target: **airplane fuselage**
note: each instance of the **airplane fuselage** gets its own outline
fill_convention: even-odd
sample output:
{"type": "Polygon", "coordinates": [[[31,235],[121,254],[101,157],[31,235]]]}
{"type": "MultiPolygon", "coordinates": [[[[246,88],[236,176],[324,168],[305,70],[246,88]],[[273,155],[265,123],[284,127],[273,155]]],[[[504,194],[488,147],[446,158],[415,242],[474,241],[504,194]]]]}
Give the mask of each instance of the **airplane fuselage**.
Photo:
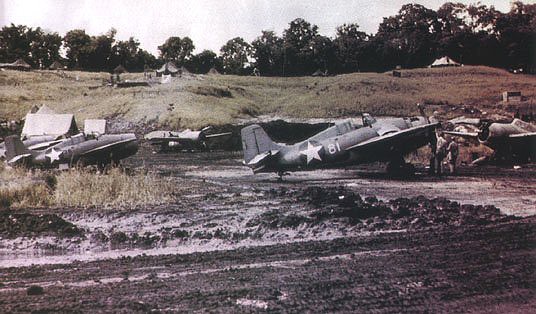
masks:
{"type": "Polygon", "coordinates": [[[112,161],[118,161],[136,153],[138,149],[138,145],[137,140],[134,134],[109,134],[87,139],[85,135],[81,134],[72,137],[33,156],[31,163],[34,165],[44,167],[53,167],[62,164],[73,165],[82,159],[84,164],[108,163],[112,161]],[[114,145],[114,149],[109,151],[104,149],[100,153],[99,149],[105,148],[114,145]]]}
{"type": "Polygon", "coordinates": [[[341,167],[377,161],[389,162],[397,159],[429,143],[431,132],[423,132],[418,136],[414,136],[409,140],[405,141],[404,145],[389,145],[375,144],[364,150],[348,149],[359,144],[406,129],[416,126],[429,124],[424,120],[414,120],[399,118],[393,118],[367,126],[355,125],[343,125],[343,130],[337,130],[341,124],[331,127],[304,141],[291,145],[281,145],[277,154],[261,167],[253,168],[254,172],[277,172],[307,170],[341,167]]]}

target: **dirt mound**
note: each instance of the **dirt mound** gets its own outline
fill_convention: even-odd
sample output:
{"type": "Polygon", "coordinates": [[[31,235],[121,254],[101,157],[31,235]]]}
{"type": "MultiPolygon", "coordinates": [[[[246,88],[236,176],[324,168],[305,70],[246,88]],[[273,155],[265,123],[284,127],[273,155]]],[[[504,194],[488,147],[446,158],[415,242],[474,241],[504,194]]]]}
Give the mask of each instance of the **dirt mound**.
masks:
{"type": "Polygon", "coordinates": [[[0,236],[11,238],[23,236],[52,235],[64,237],[82,236],[82,231],[75,225],[54,214],[35,214],[14,212],[8,210],[6,211],[0,211],[0,236]]]}
{"type": "Polygon", "coordinates": [[[420,228],[471,225],[481,225],[512,220],[516,217],[501,214],[499,209],[494,206],[470,205],[464,205],[442,198],[429,199],[423,196],[408,198],[399,198],[387,202],[381,201],[374,197],[368,197],[364,199],[359,195],[342,187],[309,187],[301,190],[290,190],[286,189],[272,190],[271,193],[280,196],[287,196],[297,201],[307,203],[315,209],[306,217],[290,217],[286,215],[276,215],[272,213],[266,217],[260,217],[261,224],[274,227],[278,226],[283,227],[303,223],[315,224],[329,220],[340,219],[348,224],[361,226],[368,230],[416,229],[420,228]]]}

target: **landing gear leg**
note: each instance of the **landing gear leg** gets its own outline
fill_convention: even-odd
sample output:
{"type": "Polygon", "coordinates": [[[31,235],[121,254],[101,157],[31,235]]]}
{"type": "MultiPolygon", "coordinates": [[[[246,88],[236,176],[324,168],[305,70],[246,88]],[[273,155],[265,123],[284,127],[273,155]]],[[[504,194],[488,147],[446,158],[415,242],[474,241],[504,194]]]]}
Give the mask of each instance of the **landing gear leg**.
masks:
{"type": "Polygon", "coordinates": [[[390,162],[388,164],[386,169],[388,174],[392,176],[399,177],[406,177],[411,176],[415,174],[415,169],[413,165],[405,162],[404,158],[400,156],[394,159],[390,162]]]}

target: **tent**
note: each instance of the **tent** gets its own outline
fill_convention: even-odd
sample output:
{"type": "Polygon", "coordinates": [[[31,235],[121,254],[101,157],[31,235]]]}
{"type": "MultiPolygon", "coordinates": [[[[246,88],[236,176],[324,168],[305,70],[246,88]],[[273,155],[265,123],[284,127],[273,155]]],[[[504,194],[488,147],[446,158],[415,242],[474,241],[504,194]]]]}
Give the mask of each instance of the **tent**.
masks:
{"type": "Polygon", "coordinates": [[[59,70],[64,68],[64,66],[58,61],[54,61],[48,68],[51,70],[59,70]]]}
{"type": "Polygon", "coordinates": [[[25,122],[21,133],[21,137],[26,137],[27,138],[32,136],[47,135],[59,136],[66,135],[70,136],[78,133],[78,129],[73,114],[60,114],[40,113],[26,114],[25,122]]]}
{"type": "Polygon", "coordinates": [[[39,106],[34,104],[29,111],[28,114],[56,114],[56,112],[52,109],[45,105],[44,104],[39,107],[39,106]]]}
{"type": "Polygon", "coordinates": [[[440,58],[435,60],[430,66],[431,67],[441,67],[456,66],[460,66],[461,64],[457,62],[446,56],[440,58]]]}
{"type": "Polygon", "coordinates": [[[163,75],[168,75],[175,76],[181,73],[180,72],[180,71],[173,62],[166,62],[160,69],[156,70],[156,75],[157,77],[161,77],[163,75]]]}
{"type": "Polygon", "coordinates": [[[310,75],[314,77],[321,76],[327,76],[327,70],[325,71],[323,71],[319,69],[318,69],[313,73],[310,75]]]}
{"type": "Polygon", "coordinates": [[[0,67],[3,68],[15,70],[24,71],[29,71],[31,68],[31,66],[22,59],[17,59],[16,61],[12,63],[8,63],[0,64],[0,67]]]}
{"type": "Polygon", "coordinates": [[[180,66],[182,67],[178,70],[180,70],[180,74],[183,75],[190,75],[191,73],[191,72],[187,70],[184,66],[180,66]]]}
{"type": "Polygon", "coordinates": [[[207,74],[214,75],[220,75],[219,71],[214,67],[213,67],[211,68],[210,68],[208,72],[207,73],[207,74]]]}
{"type": "Polygon", "coordinates": [[[104,119],[88,119],[84,121],[84,133],[87,134],[105,134],[107,130],[106,126],[106,120],[104,119]]]}
{"type": "Polygon", "coordinates": [[[128,72],[124,66],[120,65],[118,65],[115,69],[114,67],[113,73],[116,74],[128,73],[128,72]]]}

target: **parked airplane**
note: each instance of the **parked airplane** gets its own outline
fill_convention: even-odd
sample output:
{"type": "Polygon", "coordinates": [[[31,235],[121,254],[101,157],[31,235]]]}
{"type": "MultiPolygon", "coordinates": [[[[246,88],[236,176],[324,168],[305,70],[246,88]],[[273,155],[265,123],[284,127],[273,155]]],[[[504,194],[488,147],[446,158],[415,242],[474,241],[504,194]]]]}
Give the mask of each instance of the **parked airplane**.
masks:
{"type": "Polygon", "coordinates": [[[108,134],[97,136],[82,134],[82,133],[73,136],[57,144],[42,151],[31,150],[25,147],[23,143],[18,136],[10,136],[6,138],[6,160],[9,165],[25,165],[33,167],[53,168],[56,167],[68,167],[76,165],[86,165],[95,164],[102,167],[113,162],[117,163],[122,159],[130,156],[136,153],[138,149],[138,142],[134,134],[130,133],[126,134],[108,134]]]}
{"type": "Polygon", "coordinates": [[[173,131],[154,131],[145,135],[144,138],[149,141],[152,145],[156,145],[160,146],[162,150],[167,150],[171,148],[200,149],[206,149],[208,139],[225,136],[232,134],[231,132],[212,134],[208,134],[208,131],[212,129],[211,125],[197,131],[188,129],[179,132],[173,131]]]}
{"type": "Polygon", "coordinates": [[[431,123],[427,117],[399,118],[394,118],[378,121],[369,115],[364,113],[362,126],[349,120],[338,123],[304,141],[291,145],[273,142],[262,128],[258,125],[253,125],[243,128],[241,132],[244,157],[244,164],[251,168],[254,173],[267,172],[276,172],[280,177],[289,171],[309,170],[321,168],[333,168],[378,161],[388,162],[387,171],[394,174],[402,174],[414,169],[405,162],[403,156],[431,142],[436,142],[435,130],[439,123],[431,123]]]}
{"type": "Polygon", "coordinates": [[[518,119],[514,119],[511,123],[492,123],[486,122],[480,123],[480,127],[477,131],[473,132],[444,131],[443,133],[466,138],[474,139],[494,150],[494,154],[490,157],[492,161],[501,162],[509,161],[524,162],[536,161],[536,126],[518,119]]]}
{"type": "MultiPolygon", "coordinates": [[[[52,135],[43,135],[41,136],[34,136],[30,138],[26,139],[22,141],[25,147],[31,150],[43,150],[47,148],[55,145],[65,140],[64,138],[52,135]]],[[[5,159],[6,157],[6,153],[5,142],[0,143],[0,160],[5,159]]]]}

